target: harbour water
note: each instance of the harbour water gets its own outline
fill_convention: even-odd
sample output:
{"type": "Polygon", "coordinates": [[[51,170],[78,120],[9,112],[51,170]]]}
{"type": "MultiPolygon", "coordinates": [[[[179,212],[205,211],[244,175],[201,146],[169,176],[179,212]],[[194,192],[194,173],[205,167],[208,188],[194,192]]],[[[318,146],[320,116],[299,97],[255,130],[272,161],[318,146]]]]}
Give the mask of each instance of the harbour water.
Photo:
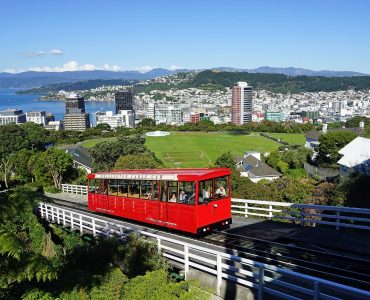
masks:
{"type": "MultiPolygon", "coordinates": [[[[0,89],[0,111],[8,109],[20,109],[24,112],[33,111],[44,111],[52,113],[55,115],[56,120],[62,120],[65,113],[65,105],[64,101],[41,101],[37,99],[42,95],[31,95],[21,94],[23,95],[16,94],[17,89],[0,89]]],[[[90,118],[94,123],[93,113],[100,111],[104,111],[115,110],[115,106],[113,101],[108,102],[85,102],[85,106],[86,112],[90,113],[90,118]]]]}

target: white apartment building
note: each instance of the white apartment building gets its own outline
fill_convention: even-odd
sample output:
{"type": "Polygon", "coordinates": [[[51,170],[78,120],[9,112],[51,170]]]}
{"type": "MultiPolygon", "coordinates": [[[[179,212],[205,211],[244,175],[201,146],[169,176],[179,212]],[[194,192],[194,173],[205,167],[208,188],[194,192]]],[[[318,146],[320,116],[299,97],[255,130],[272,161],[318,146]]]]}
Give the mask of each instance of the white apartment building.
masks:
{"type": "Polygon", "coordinates": [[[0,126],[13,123],[16,124],[25,123],[26,121],[26,116],[23,112],[22,110],[14,109],[6,109],[8,110],[0,111],[0,126]]]}
{"type": "Polygon", "coordinates": [[[156,124],[165,124],[176,125],[183,124],[183,116],[182,109],[173,105],[161,104],[155,104],[155,118],[156,124]]]}
{"type": "Polygon", "coordinates": [[[46,124],[46,112],[44,111],[36,111],[32,112],[26,112],[26,121],[28,122],[32,122],[41,125],[45,126],[46,124]]]}
{"type": "Polygon", "coordinates": [[[98,125],[104,123],[110,125],[111,128],[116,128],[120,126],[127,127],[131,128],[134,127],[135,116],[132,110],[120,110],[119,109],[118,114],[114,115],[113,111],[100,112],[95,114],[96,118],[96,125],[98,125]]]}

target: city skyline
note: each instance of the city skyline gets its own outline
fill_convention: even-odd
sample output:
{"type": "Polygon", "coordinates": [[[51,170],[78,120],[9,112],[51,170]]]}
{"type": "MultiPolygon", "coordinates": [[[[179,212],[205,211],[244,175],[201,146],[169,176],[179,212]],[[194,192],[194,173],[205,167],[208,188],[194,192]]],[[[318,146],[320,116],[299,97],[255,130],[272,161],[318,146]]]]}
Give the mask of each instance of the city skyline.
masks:
{"type": "Polygon", "coordinates": [[[233,1],[226,3],[219,1],[188,1],[184,3],[174,3],[170,1],[142,2],[140,4],[111,1],[83,1],[75,3],[71,1],[55,2],[33,1],[2,2],[1,7],[0,29],[3,47],[0,48],[0,71],[16,72],[32,70],[37,71],[65,71],[102,69],[111,71],[130,70],[146,71],[159,67],[171,69],[181,68],[196,69],[216,67],[255,68],[267,65],[274,67],[295,67],[315,70],[352,71],[370,73],[370,59],[367,54],[370,50],[370,42],[366,38],[370,32],[370,21],[367,16],[370,5],[367,1],[309,1],[303,3],[295,1],[280,1],[278,7],[274,1],[265,1],[257,3],[249,1],[233,1]]]}

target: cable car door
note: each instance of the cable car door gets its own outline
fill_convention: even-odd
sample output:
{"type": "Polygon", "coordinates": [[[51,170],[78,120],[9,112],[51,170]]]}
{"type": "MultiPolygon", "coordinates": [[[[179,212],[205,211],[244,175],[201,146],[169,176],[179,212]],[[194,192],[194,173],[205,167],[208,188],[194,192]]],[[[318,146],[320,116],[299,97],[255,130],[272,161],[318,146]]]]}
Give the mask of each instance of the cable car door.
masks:
{"type": "Polygon", "coordinates": [[[159,204],[158,207],[159,209],[158,214],[158,224],[163,226],[167,226],[167,220],[168,222],[167,213],[167,201],[168,195],[167,182],[165,181],[161,181],[160,195],[158,203],[159,204]]]}
{"type": "Polygon", "coordinates": [[[108,181],[106,178],[105,180],[101,180],[101,185],[100,190],[101,190],[99,202],[100,205],[99,206],[101,210],[106,211],[104,210],[109,210],[108,192],[108,181]]]}

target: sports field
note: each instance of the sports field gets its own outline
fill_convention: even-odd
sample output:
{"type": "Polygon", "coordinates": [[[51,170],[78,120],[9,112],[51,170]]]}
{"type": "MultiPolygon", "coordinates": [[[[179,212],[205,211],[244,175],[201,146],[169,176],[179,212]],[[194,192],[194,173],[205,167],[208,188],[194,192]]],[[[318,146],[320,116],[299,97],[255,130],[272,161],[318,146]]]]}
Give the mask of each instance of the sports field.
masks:
{"type": "Polygon", "coordinates": [[[279,147],[279,144],[269,139],[263,137],[258,134],[252,135],[233,135],[225,133],[221,133],[175,132],[171,132],[171,135],[162,137],[146,137],[146,144],[149,149],[156,153],[156,156],[162,160],[167,167],[205,167],[211,164],[222,154],[229,151],[234,155],[242,156],[245,151],[271,152],[279,147]]]}
{"type": "Polygon", "coordinates": [[[305,134],[301,133],[267,133],[271,136],[279,138],[283,141],[284,141],[290,144],[295,144],[304,145],[306,141],[305,136],[305,134]]]}
{"type": "Polygon", "coordinates": [[[94,146],[98,143],[106,141],[115,141],[116,139],[116,137],[111,137],[107,138],[102,138],[92,139],[84,141],[81,143],[82,147],[86,148],[90,148],[94,146]]]}

